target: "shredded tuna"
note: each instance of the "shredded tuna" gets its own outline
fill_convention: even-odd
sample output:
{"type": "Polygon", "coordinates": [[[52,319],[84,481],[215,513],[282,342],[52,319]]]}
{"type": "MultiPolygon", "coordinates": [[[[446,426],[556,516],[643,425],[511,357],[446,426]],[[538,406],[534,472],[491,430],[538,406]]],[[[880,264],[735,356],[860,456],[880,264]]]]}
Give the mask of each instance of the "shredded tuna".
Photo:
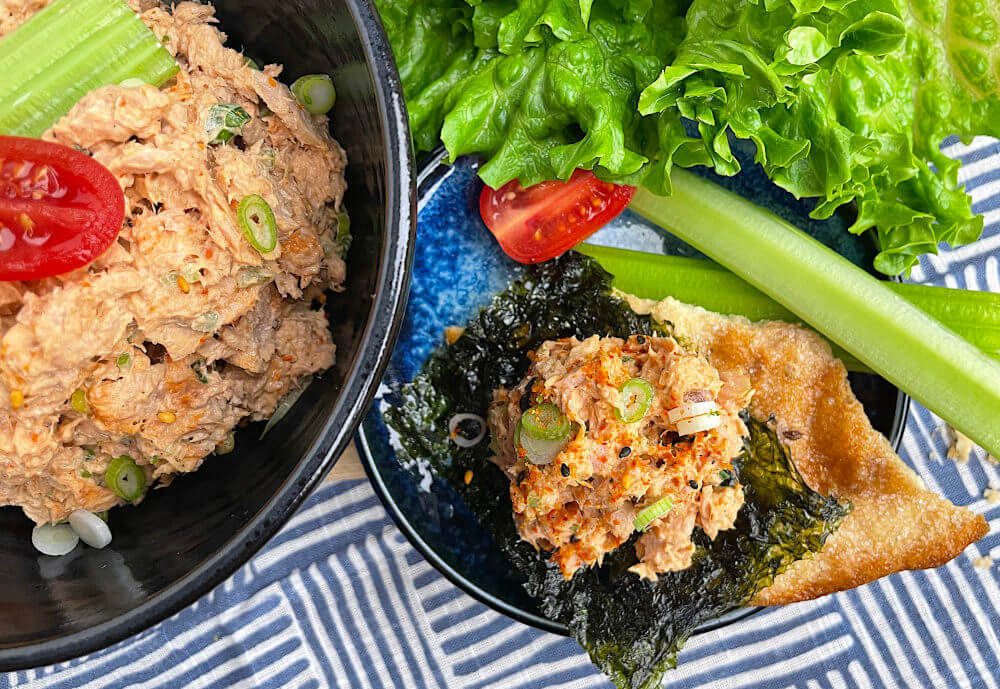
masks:
{"type": "MultiPolygon", "coordinates": [[[[328,133],[326,117],[310,115],[297,106],[288,88],[278,80],[280,66],[249,69],[240,53],[225,46],[210,5],[182,2],[173,8],[146,0],[130,4],[179,61],[180,73],[162,88],[106,86],[87,94],[43,138],[87,151],[116,175],[126,197],[126,219],[117,243],[88,267],[58,277],[29,283],[0,283],[0,505],[19,505],[35,522],[60,521],[76,509],[102,511],[122,502],[103,482],[111,458],[126,453],[145,471],[149,483],[167,484],[174,474],[195,470],[242,419],[263,420],[272,414],[280,398],[306,378],[333,365],[334,347],[324,314],[310,306],[326,289],[339,289],[347,271],[334,239],[344,188],[345,154],[328,133]],[[235,209],[247,194],[260,194],[273,209],[278,227],[278,249],[264,257],[242,235],[235,209]],[[239,104],[252,118],[239,139],[227,145],[208,145],[205,122],[211,106],[239,104]],[[75,409],[70,400],[75,390],[83,390],[86,410],[75,409]]],[[[0,0],[0,38],[46,4],[46,0],[0,0]]]]}
{"type": "Polygon", "coordinates": [[[599,564],[605,555],[623,545],[635,531],[634,521],[643,509],[668,496],[674,502],[671,510],[648,526],[635,545],[639,563],[632,570],[644,578],[655,579],[659,573],[683,569],[691,565],[693,528],[702,528],[710,538],[732,527],[743,500],[742,488],[729,475],[746,431],[739,414],[750,398],[718,397],[723,385],[718,373],[704,358],[686,351],[672,339],[638,336],[626,339],[592,337],[581,341],[574,338],[547,342],[530,355],[533,363],[524,380],[512,390],[498,389],[488,417],[497,452],[494,461],[508,474],[515,522],[523,539],[548,553],[568,579],[581,567],[599,564]],[[515,445],[513,432],[525,408],[543,401],[556,405],[572,422],[575,433],[551,464],[535,465],[515,445]],[[710,431],[680,437],[667,412],[685,402],[716,400],[722,423],[710,431]],[[624,424],[614,413],[621,403],[619,387],[633,377],[643,377],[655,392],[643,419],[624,424]]]}

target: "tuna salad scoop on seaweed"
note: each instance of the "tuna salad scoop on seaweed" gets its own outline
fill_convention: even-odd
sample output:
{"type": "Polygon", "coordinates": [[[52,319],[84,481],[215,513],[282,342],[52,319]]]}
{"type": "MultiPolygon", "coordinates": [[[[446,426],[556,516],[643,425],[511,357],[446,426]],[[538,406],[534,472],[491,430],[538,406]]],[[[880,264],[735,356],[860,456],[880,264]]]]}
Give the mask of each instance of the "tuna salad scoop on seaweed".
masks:
{"type": "Polygon", "coordinates": [[[573,252],[530,268],[469,323],[460,337],[435,352],[384,417],[398,435],[397,457],[406,467],[428,462],[439,480],[448,481],[495,540],[547,617],[563,624],[618,687],[649,689],[657,686],[691,633],[702,623],[749,604],[782,604],[843,590],[900,570],[941,565],[988,531],[984,519],[929,492],[871,424],[851,389],[843,365],[818,335],[797,325],[724,316],[669,299],[653,302],[611,292],[611,277],[594,260],[573,252]],[[453,432],[454,418],[488,418],[489,438],[471,442],[453,432]]]}

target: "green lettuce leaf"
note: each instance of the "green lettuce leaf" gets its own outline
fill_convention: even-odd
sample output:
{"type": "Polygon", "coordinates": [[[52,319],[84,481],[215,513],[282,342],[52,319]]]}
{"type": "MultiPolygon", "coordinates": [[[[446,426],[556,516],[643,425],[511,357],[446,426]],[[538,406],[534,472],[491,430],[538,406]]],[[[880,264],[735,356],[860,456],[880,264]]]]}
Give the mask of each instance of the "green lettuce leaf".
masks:
{"type": "Polygon", "coordinates": [[[845,204],[857,205],[856,233],[874,230],[881,248],[875,267],[889,274],[906,273],[924,253],[934,253],[941,242],[959,245],[978,238],[983,220],[971,211],[971,200],[957,184],[958,165],[940,152],[945,137],[1000,136],[1000,9],[986,0],[415,0],[376,0],[399,62],[417,150],[431,150],[442,140],[452,158],[472,153],[484,157],[481,176],[493,188],[517,178],[525,187],[549,179],[567,179],[576,167],[591,169],[607,181],[644,186],[657,193],[669,193],[671,168],[706,165],[727,176],[740,170],[731,146],[733,137],[752,141],[767,176],[797,197],[816,199],[814,216],[823,219],[845,204]]]}

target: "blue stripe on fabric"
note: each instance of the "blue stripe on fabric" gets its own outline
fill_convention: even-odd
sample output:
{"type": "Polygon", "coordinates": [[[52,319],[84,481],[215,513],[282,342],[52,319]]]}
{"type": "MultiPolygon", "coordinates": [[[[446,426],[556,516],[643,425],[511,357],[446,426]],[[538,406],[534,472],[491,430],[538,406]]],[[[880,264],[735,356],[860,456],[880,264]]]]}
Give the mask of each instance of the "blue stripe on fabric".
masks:
{"type": "MultiPolygon", "coordinates": [[[[305,605],[300,596],[293,586],[292,582],[286,579],[280,582],[280,587],[295,616],[296,622],[304,635],[304,641],[310,648],[316,656],[320,669],[327,681],[329,686],[334,686],[335,678],[332,662],[327,658],[325,649],[319,638],[317,631],[313,628],[310,617],[305,609],[305,605]]],[[[314,604],[319,598],[314,598],[314,604]]]]}
{"type": "MultiPolygon", "coordinates": [[[[323,598],[320,588],[309,571],[303,571],[300,576],[304,586],[312,598],[316,612],[333,638],[331,640],[335,648],[345,648],[349,642],[340,626],[336,624],[331,611],[326,605],[321,604],[323,598]]],[[[364,669],[354,667],[345,654],[341,664],[348,676],[349,686],[354,687],[360,687],[361,685],[357,672],[364,669]]],[[[332,596],[338,605],[343,598],[333,580],[327,581],[332,596]]]]}
{"type": "MultiPolygon", "coordinates": [[[[383,540],[379,538],[378,545],[384,555],[392,582],[395,587],[404,608],[400,613],[413,620],[413,627],[419,632],[420,626],[416,621],[420,612],[413,608],[410,597],[406,595],[406,584],[401,572],[393,567],[394,554],[383,540]]],[[[415,641],[420,645],[423,651],[423,656],[427,659],[431,673],[435,678],[439,687],[445,686],[445,679],[440,666],[430,645],[425,637],[420,633],[415,641]]],[[[385,607],[390,608],[394,607],[385,603],[385,607]]]]}
{"type": "MultiPolygon", "coordinates": [[[[318,564],[318,571],[329,585],[337,600],[347,601],[344,592],[345,588],[350,588],[359,602],[365,597],[356,594],[350,581],[341,581],[326,561],[318,564]]],[[[360,632],[359,623],[370,629],[375,629],[378,625],[377,620],[357,619],[351,610],[345,615],[340,615],[345,627],[345,633],[357,642],[363,638],[360,632]]],[[[354,647],[365,668],[375,668],[371,654],[375,652],[381,652],[381,648],[370,648],[365,644],[355,643],[354,647]]],[[[374,669],[366,674],[372,686],[387,689],[376,671],[374,669]]]]}

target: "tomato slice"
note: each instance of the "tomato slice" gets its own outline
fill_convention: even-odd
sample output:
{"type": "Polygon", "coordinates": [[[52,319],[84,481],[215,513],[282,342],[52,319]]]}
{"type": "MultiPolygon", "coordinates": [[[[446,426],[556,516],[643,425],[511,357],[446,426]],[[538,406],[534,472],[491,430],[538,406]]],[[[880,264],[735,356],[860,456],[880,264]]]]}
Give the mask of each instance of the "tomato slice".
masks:
{"type": "Polygon", "coordinates": [[[125,210],[124,195],[114,175],[90,156],[62,145],[29,138],[0,136],[0,281],[33,280],[65,273],[85,265],[103,253],[117,237],[123,222],[125,210]]]}
{"type": "Polygon", "coordinates": [[[556,257],[574,246],[619,215],[629,203],[637,188],[629,186],[617,185],[599,180],[592,172],[577,169],[568,181],[547,181],[524,190],[516,179],[497,190],[485,186],[480,197],[480,212],[485,223],[507,255],[520,263],[536,263],[556,257]]]}

